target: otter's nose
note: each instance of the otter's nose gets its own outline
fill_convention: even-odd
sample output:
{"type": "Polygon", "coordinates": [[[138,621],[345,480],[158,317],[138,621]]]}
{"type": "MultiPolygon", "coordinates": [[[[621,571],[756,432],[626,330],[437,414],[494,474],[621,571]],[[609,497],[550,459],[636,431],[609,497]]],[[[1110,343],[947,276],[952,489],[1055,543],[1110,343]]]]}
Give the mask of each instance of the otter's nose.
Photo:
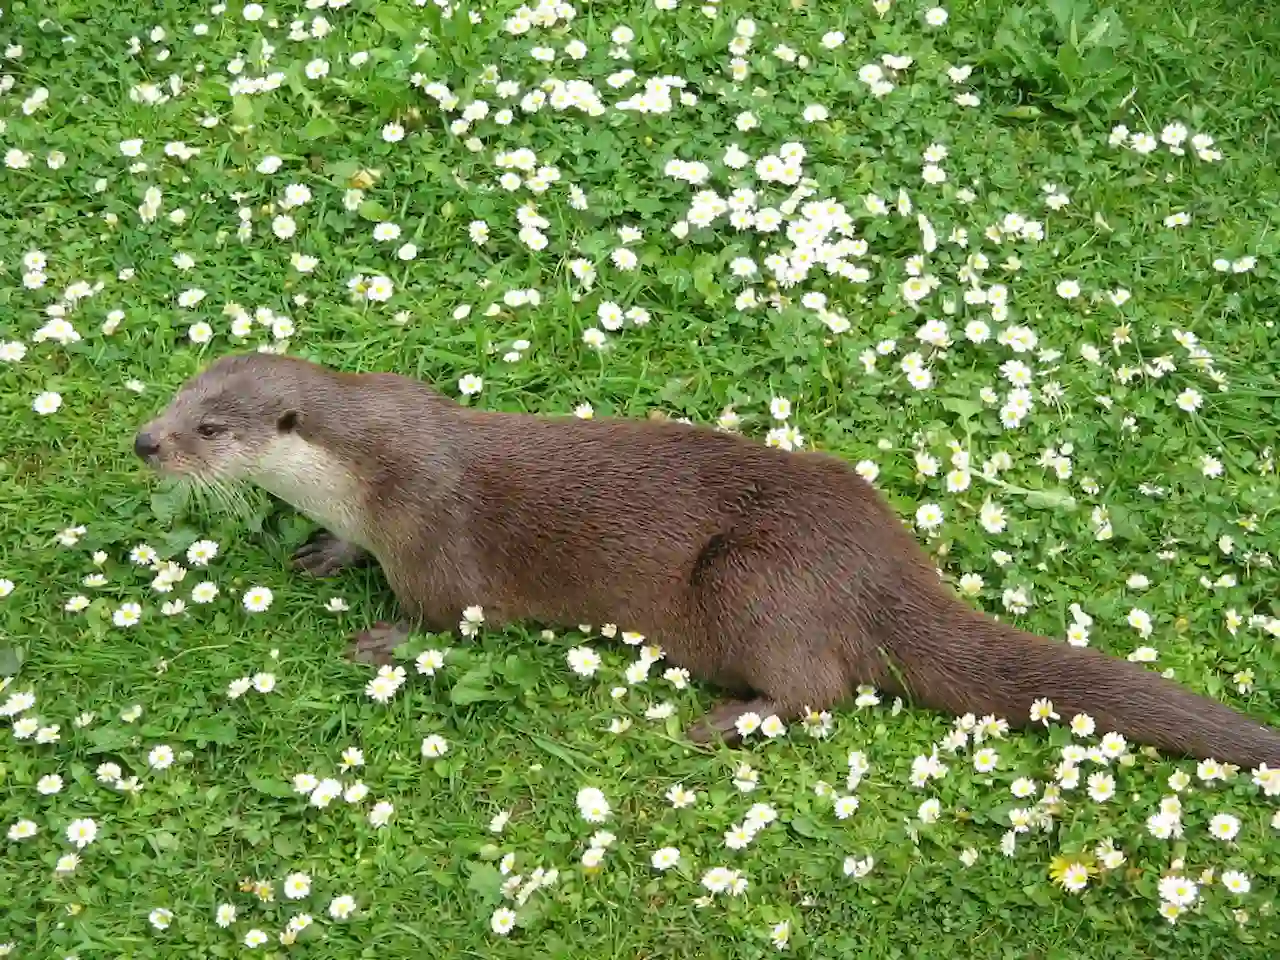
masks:
{"type": "Polygon", "coordinates": [[[134,445],[135,453],[141,458],[146,459],[158,453],[160,448],[159,443],[153,438],[151,434],[145,431],[141,431],[136,435],[134,445]]]}

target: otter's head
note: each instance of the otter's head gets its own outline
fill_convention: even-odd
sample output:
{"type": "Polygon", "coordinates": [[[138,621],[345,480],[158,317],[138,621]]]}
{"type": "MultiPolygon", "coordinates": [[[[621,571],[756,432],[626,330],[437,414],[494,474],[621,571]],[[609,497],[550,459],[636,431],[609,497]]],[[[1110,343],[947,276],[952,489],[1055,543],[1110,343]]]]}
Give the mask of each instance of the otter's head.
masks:
{"type": "Polygon", "coordinates": [[[162,413],[139,431],[134,442],[135,453],[161,474],[207,481],[250,480],[256,465],[280,437],[296,430],[299,423],[297,379],[299,365],[309,367],[305,361],[256,353],[223,357],[185,384],[162,413]]]}

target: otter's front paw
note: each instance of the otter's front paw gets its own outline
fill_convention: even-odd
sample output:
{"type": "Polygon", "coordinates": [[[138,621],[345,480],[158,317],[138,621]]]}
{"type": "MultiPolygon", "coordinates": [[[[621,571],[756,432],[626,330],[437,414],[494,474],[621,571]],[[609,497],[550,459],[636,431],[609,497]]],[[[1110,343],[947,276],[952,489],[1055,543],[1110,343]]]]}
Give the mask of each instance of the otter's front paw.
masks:
{"type": "Polygon", "coordinates": [[[369,559],[369,554],[362,548],[321,530],[294,552],[291,562],[293,567],[311,576],[319,578],[331,577],[346,568],[365,564],[369,559]]]}
{"type": "Polygon", "coordinates": [[[408,639],[412,631],[408,625],[401,623],[378,622],[371,627],[354,635],[348,651],[348,658],[354,661],[376,666],[390,665],[394,663],[393,650],[408,639]]]}

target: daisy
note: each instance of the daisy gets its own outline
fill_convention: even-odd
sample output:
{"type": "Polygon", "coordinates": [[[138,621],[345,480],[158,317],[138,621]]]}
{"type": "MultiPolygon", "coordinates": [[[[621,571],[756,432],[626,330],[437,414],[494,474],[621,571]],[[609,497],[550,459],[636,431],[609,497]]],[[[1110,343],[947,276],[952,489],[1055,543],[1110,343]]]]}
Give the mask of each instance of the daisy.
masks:
{"type": "Polygon", "coordinates": [[[846,819],[854,813],[860,805],[860,801],[856,796],[848,795],[837,797],[833,805],[834,812],[837,818],[842,820],[846,819]]]}
{"type": "Polygon", "coordinates": [[[375,803],[368,816],[369,823],[376,828],[382,827],[389,823],[394,813],[394,807],[389,801],[379,801],[375,803]]]}
{"type": "Polygon", "coordinates": [[[586,677],[592,676],[601,666],[602,660],[598,653],[590,647],[580,646],[569,650],[566,655],[566,659],[571,670],[578,675],[586,677]]]}
{"type": "Polygon", "coordinates": [[[265,611],[271,606],[273,599],[272,591],[267,587],[255,586],[246,591],[242,598],[242,604],[247,611],[255,613],[265,611]]]}
{"type": "Polygon", "coordinates": [[[153,769],[160,770],[166,769],[173,764],[175,757],[174,752],[171,747],[162,744],[155,747],[148,753],[148,763],[153,769]]]}
{"type": "Polygon", "coordinates": [[[140,621],[142,609],[138,603],[128,602],[123,604],[113,612],[112,620],[115,625],[121,627],[132,627],[140,621]]]}
{"type": "Polygon", "coordinates": [[[934,530],[942,524],[944,517],[942,509],[936,504],[926,503],[918,508],[916,514],[916,525],[923,530],[934,530]]]}
{"type": "Polygon", "coordinates": [[[1176,875],[1169,875],[1161,879],[1158,884],[1158,890],[1162,900],[1180,907],[1188,907],[1195,903],[1198,898],[1198,887],[1196,883],[1184,877],[1176,875]]]}
{"type": "Polygon", "coordinates": [[[302,899],[309,895],[311,888],[311,880],[308,874],[302,873],[291,873],[285,879],[283,888],[285,896],[289,899],[302,899]]]}
{"type": "Polygon", "coordinates": [[[356,907],[355,899],[349,895],[341,895],[332,899],[328,907],[329,915],[333,918],[339,920],[345,920],[355,911],[356,907]]]}
{"type": "Polygon", "coordinates": [[[1238,835],[1240,828],[1240,822],[1238,818],[1229,814],[1221,813],[1211,818],[1208,831],[1219,840],[1231,841],[1238,835]]]}
{"type": "Polygon", "coordinates": [[[1086,887],[1089,877],[1088,868],[1079,863],[1071,863],[1063,869],[1057,878],[1057,882],[1067,891],[1073,893],[1079,893],[1086,887]]]}
{"type": "Polygon", "coordinates": [[[62,790],[63,785],[63,781],[61,777],[55,774],[51,774],[41,777],[37,783],[36,788],[39,793],[46,796],[58,793],[62,790]]]}
{"type": "Polygon", "coordinates": [[[673,847],[666,847],[658,849],[654,852],[651,858],[651,863],[654,869],[661,871],[665,871],[677,865],[680,859],[680,853],[678,849],[673,847]]]}
{"type": "Polygon", "coordinates": [[[603,822],[608,819],[611,813],[610,806],[602,791],[594,787],[585,787],[579,790],[577,797],[577,804],[580,813],[584,820],[593,823],[603,822]]]}
{"type": "Polygon", "coordinates": [[[687,790],[680,784],[676,784],[667,791],[666,798],[673,808],[680,809],[692,806],[697,800],[697,796],[696,792],[687,790]]]}
{"type": "Polygon", "coordinates": [[[421,746],[421,752],[424,757],[435,759],[444,756],[448,751],[449,747],[447,741],[442,737],[438,735],[430,735],[423,740],[421,746]]]}
{"type": "Polygon", "coordinates": [[[55,865],[55,874],[65,876],[74,873],[80,862],[79,856],[74,853],[69,853],[59,857],[55,865]]]}
{"type": "Polygon", "coordinates": [[[1247,874],[1234,870],[1223,871],[1219,879],[1223,886],[1232,893],[1238,895],[1247,894],[1251,889],[1251,881],[1247,874]]]}
{"type": "Polygon", "coordinates": [[[252,928],[244,934],[243,942],[245,946],[251,949],[259,947],[268,942],[269,938],[267,934],[261,930],[256,928],[252,928]]]}
{"type": "Polygon", "coordinates": [[[510,908],[500,907],[491,915],[490,926],[493,932],[501,936],[507,936],[514,929],[516,922],[516,914],[510,908]]]}

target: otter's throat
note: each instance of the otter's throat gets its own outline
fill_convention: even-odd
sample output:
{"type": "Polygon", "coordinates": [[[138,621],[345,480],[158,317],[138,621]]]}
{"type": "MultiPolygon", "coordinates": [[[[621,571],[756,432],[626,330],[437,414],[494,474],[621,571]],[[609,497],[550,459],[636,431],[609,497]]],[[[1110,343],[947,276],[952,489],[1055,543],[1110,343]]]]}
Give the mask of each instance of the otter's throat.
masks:
{"type": "Polygon", "coordinates": [[[283,500],[324,527],[335,536],[368,549],[363,512],[363,497],[359,481],[343,461],[321,446],[310,443],[293,433],[278,435],[259,458],[248,477],[254,483],[283,500]]]}

